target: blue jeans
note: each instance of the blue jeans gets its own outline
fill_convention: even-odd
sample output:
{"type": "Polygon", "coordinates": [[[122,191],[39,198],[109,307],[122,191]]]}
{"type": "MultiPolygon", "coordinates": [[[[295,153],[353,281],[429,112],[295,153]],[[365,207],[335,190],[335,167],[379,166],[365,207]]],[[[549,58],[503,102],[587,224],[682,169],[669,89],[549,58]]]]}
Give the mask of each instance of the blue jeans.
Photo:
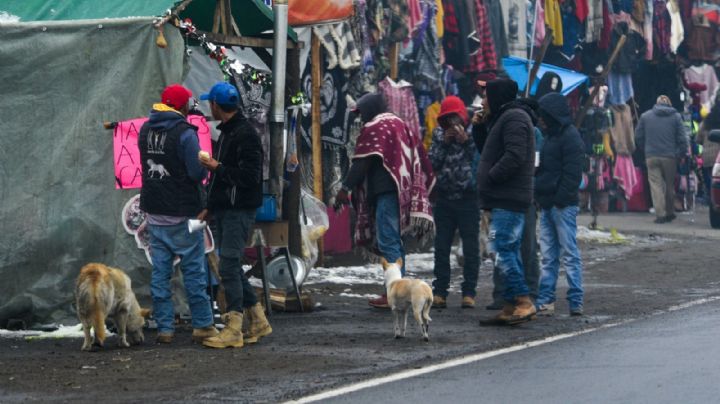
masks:
{"type": "Polygon", "coordinates": [[[382,257],[387,261],[391,263],[396,262],[398,258],[403,258],[403,265],[401,269],[402,276],[405,276],[405,254],[400,229],[400,217],[398,196],[394,193],[385,193],[376,196],[375,214],[377,247],[382,257]]]}
{"type": "Polygon", "coordinates": [[[242,312],[244,308],[253,307],[257,302],[257,297],[254,289],[244,272],[241,265],[241,261],[244,255],[245,245],[255,220],[256,212],[255,208],[247,210],[221,210],[214,213],[215,222],[217,227],[216,236],[219,245],[220,265],[219,272],[225,292],[227,304],[227,311],[242,312]]]}
{"type": "Polygon", "coordinates": [[[524,212],[518,212],[501,209],[493,209],[490,230],[490,241],[496,254],[495,268],[497,267],[504,281],[505,287],[503,298],[508,302],[513,303],[516,297],[529,295],[529,290],[525,280],[523,265],[521,260],[520,251],[525,216],[524,212]]]}
{"type": "Polygon", "coordinates": [[[541,214],[540,233],[540,241],[542,256],[542,264],[538,299],[536,305],[553,303],[556,299],[556,287],[560,266],[560,258],[566,271],[567,280],[569,287],[567,294],[570,309],[583,307],[582,262],[578,247],[576,234],[577,230],[576,219],[579,209],[576,205],[561,209],[555,208],[543,210],[541,214]]]}
{"type": "Polygon", "coordinates": [[[459,230],[463,248],[464,263],[463,282],[461,286],[462,295],[475,297],[479,270],[479,211],[477,198],[467,198],[456,200],[450,200],[439,197],[433,209],[436,228],[434,259],[434,269],[433,294],[447,298],[451,276],[450,259],[451,249],[456,230],[459,230]]]}
{"type": "Polygon", "coordinates": [[[151,256],[153,263],[153,268],[151,280],[151,294],[153,302],[153,315],[158,325],[158,332],[171,334],[174,330],[174,310],[170,283],[173,272],[173,260],[175,256],[180,256],[184,284],[192,317],[192,328],[203,328],[213,325],[213,320],[209,297],[206,290],[208,278],[205,262],[204,234],[200,231],[189,234],[187,223],[182,223],[177,225],[168,226],[148,225],[150,237],[151,256]]]}
{"type": "MultiPolygon", "coordinates": [[[[530,295],[533,299],[537,298],[539,278],[539,264],[537,254],[537,211],[535,206],[531,205],[525,214],[525,219],[521,244],[521,260],[523,264],[524,276],[527,285],[529,289],[530,295]]],[[[501,303],[504,298],[505,288],[504,280],[496,266],[493,270],[493,282],[494,286],[492,295],[494,303],[501,303]]]]}

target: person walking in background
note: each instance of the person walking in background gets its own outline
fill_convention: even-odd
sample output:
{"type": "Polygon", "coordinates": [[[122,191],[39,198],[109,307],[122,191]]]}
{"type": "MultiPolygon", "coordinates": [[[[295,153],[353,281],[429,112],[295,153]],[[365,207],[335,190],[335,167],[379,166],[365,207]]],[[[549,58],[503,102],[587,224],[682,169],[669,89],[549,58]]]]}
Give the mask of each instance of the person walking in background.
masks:
{"type": "Polygon", "coordinates": [[[720,103],[716,102],[709,113],[702,122],[696,138],[697,143],[702,145],[702,161],[703,159],[702,169],[703,179],[705,187],[705,193],[707,200],[707,204],[711,203],[710,198],[712,179],[712,170],[717,156],[720,151],[720,143],[712,142],[708,140],[709,132],[712,130],[720,129],[720,103]]]}
{"type": "MultiPolygon", "coordinates": [[[[335,196],[335,207],[350,203],[350,191],[357,216],[355,235],[356,245],[364,248],[374,255],[379,256],[389,262],[396,262],[400,257],[403,261],[401,272],[405,274],[405,252],[402,239],[403,235],[413,235],[421,238],[429,236],[435,231],[429,197],[435,182],[430,163],[419,138],[413,135],[407,125],[395,115],[388,112],[386,102],[382,94],[370,93],[361,97],[357,102],[355,111],[360,114],[363,126],[357,141],[351,166],[341,188],[335,196]]],[[[369,300],[369,305],[378,308],[389,308],[387,297],[384,293],[378,298],[369,300]]]]}
{"type": "Polygon", "coordinates": [[[666,223],[675,219],[674,209],[675,185],[678,158],[682,159],[687,157],[688,151],[688,138],[680,115],[672,106],[670,99],[664,95],[657,97],[656,106],[641,115],[635,133],[635,141],[644,147],[652,200],[656,215],[655,223],[666,223]]]}
{"type": "Polygon", "coordinates": [[[173,271],[173,261],[176,256],[180,257],[184,284],[191,313],[193,330],[192,339],[198,343],[219,333],[214,326],[209,296],[206,291],[208,278],[205,265],[204,232],[189,233],[187,221],[199,215],[203,209],[201,183],[208,173],[197,160],[200,149],[197,129],[185,120],[189,110],[188,102],[192,96],[191,91],[178,84],[173,84],[163,90],[160,103],[153,105],[148,121],[142,127],[138,136],[138,145],[142,167],[142,186],[140,196],[140,207],[147,215],[152,261],[151,293],[153,304],[153,316],[157,323],[157,343],[169,343],[173,342],[175,318],[170,282],[173,271]]]}
{"type": "Polygon", "coordinates": [[[472,128],[477,147],[481,151],[477,177],[480,207],[492,211],[490,238],[496,257],[496,265],[500,271],[506,287],[504,297],[505,303],[502,311],[490,321],[481,321],[482,324],[516,324],[530,320],[534,317],[536,310],[529,293],[520,256],[520,248],[525,213],[532,201],[535,152],[534,139],[534,113],[527,103],[516,99],[518,90],[517,82],[505,79],[497,79],[487,82],[486,95],[483,101],[484,119],[472,128]]]}
{"type": "Polygon", "coordinates": [[[220,255],[220,274],[227,302],[227,311],[222,318],[226,325],[219,335],[204,341],[204,345],[212,348],[241,347],[246,343],[254,343],[260,338],[270,334],[272,329],[258,300],[254,288],[249,282],[241,266],[245,245],[255,220],[256,212],[262,201],[262,181],[263,151],[259,135],[238,108],[240,98],[236,88],[229,83],[221,82],[214,85],[208,94],[203,94],[200,99],[209,101],[213,119],[222,121],[217,127],[221,132],[217,146],[213,151],[214,156],[199,161],[212,172],[208,189],[208,209],[198,217],[204,220],[209,214],[215,219],[220,255]],[[244,316],[249,320],[249,326],[244,336],[242,329],[244,316]]]}
{"type": "Polygon", "coordinates": [[[535,180],[535,200],[541,209],[540,222],[540,240],[542,263],[538,295],[536,305],[539,313],[553,314],[557,281],[561,263],[565,269],[569,287],[567,295],[571,315],[583,315],[584,293],[582,283],[582,262],[577,242],[577,217],[579,210],[579,186],[581,181],[584,155],[584,146],[580,134],[572,123],[571,113],[565,97],[557,93],[550,93],[539,99],[539,123],[544,135],[544,142],[540,156],[540,161],[535,180]]]}
{"type": "Polygon", "coordinates": [[[476,155],[476,145],[467,133],[468,117],[466,106],[461,99],[455,96],[449,96],[443,100],[438,118],[439,127],[435,129],[429,155],[437,181],[437,197],[433,205],[433,210],[436,229],[434,259],[433,308],[445,308],[451,274],[450,261],[450,253],[456,230],[459,230],[463,248],[463,282],[461,286],[462,297],[461,306],[465,308],[474,308],[479,267],[479,214],[474,167],[473,163],[476,155]]]}

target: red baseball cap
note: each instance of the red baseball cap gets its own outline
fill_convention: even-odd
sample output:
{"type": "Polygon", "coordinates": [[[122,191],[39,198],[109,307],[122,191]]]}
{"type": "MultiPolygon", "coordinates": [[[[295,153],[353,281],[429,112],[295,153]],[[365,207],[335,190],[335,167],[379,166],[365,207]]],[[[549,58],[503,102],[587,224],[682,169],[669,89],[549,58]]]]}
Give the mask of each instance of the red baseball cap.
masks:
{"type": "Polygon", "coordinates": [[[163,91],[161,95],[161,102],[175,109],[179,109],[186,105],[188,101],[192,96],[192,92],[188,89],[179,84],[173,84],[166,87],[163,91]]]}

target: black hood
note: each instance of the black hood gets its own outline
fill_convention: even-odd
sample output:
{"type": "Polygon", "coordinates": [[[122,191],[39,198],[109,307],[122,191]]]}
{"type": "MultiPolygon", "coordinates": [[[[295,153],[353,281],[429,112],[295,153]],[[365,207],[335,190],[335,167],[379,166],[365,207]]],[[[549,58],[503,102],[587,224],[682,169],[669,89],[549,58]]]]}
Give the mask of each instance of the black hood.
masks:
{"type": "Polygon", "coordinates": [[[535,95],[535,99],[540,99],[545,95],[554,92],[560,93],[562,91],[563,85],[561,77],[557,73],[551,72],[546,72],[539,81],[535,95]]]}
{"type": "Polygon", "coordinates": [[[501,109],[504,105],[516,99],[518,91],[518,86],[515,81],[507,79],[496,79],[488,82],[486,89],[486,96],[488,100],[491,115],[498,116],[501,109]]]}
{"type": "Polygon", "coordinates": [[[558,93],[549,93],[540,98],[539,103],[539,113],[550,127],[556,126],[563,127],[572,124],[571,112],[566,99],[564,96],[558,93]],[[551,119],[545,119],[549,117],[551,119]]]}
{"type": "Polygon", "coordinates": [[[379,93],[368,93],[359,98],[356,104],[356,109],[360,116],[363,123],[371,122],[377,115],[387,112],[387,104],[383,95],[379,93]]]}

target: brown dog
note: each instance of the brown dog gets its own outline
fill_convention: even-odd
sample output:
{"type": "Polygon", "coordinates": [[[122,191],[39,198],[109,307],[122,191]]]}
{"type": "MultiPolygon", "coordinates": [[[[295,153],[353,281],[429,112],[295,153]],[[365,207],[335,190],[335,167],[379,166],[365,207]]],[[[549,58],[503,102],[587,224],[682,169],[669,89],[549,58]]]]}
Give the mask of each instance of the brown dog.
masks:
{"type": "Polygon", "coordinates": [[[416,279],[404,279],[401,275],[402,259],[398,259],[396,263],[389,263],[383,258],[381,262],[383,267],[388,301],[393,313],[394,321],[395,338],[404,338],[408,311],[411,307],[414,316],[418,324],[421,328],[422,336],[425,341],[429,341],[428,329],[431,319],[429,315],[433,300],[432,290],[427,283],[416,279]]]}
{"type": "Polygon", "coordinates": [[[97,263],[89,263],[82,268],[77,280],[75,293],[76,297],[77,315],[82,324],[85,337],[81,350],[91,350],[93,345],[102,347],[105,339],[105,321],[108,316],[112,317],[118,331],[119,346],[128,347],[132,344],[141,344],[144,340],[144,335],[142,329],[145,323],[145,319],[149,314],[149,310],[141,309],[131,288],[131,280],[123,271],[97,263]],[[94,328],[94,341],[91,337],[90,328],[94,328]]]}

